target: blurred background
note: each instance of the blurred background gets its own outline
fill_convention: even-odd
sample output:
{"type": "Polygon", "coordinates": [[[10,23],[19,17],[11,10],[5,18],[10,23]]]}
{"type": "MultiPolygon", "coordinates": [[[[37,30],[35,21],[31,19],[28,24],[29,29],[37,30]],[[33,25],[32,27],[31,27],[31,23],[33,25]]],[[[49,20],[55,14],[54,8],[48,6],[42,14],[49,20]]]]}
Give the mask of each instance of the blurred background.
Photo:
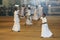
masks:
{"type": "Polygon", "coordinates": [[[45,13],[49,15],[60,15],[60,0],[0,0],[0,16],[13,16],[14,14],[13,13],[13,9],[15,4],[20,5],[20,9],[23,4],[26,6],[28,5],[35,6],[41,5],[44,9],[45,7],[45,13]]]}

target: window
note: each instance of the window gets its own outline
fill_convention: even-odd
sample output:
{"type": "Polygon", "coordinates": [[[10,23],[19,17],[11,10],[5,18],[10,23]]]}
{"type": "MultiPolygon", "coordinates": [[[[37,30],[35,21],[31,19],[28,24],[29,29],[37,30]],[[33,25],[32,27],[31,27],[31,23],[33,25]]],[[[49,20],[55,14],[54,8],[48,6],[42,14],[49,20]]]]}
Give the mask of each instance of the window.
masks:
{"type": "Polygon", "coordinates": [[[2,0],[0,0],[0,5],[2,5],[2,0]]]}

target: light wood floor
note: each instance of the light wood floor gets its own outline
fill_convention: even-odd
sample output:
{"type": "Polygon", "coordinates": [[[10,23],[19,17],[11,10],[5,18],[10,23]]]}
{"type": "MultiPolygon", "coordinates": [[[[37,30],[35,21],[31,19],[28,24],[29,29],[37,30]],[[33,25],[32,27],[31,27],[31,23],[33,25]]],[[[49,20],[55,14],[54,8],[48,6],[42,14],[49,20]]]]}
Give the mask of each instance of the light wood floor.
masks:
{"type": "Polygon", "coordinates": [[[60,40],[60,16],[47,16],[49,27],[50,29],[53,33],[53,37],[49,38],[41,38],[40,33],[41,35],[41,21],[33,21],[33,25],[31,26],[26,25],[25,27],[25,18],[24,18],[20,20],[21,28],[21,32],[12,32],[11,29],[13,26],[13,17],[10,17],[6,16],[8,17],[2,16],[4,17],[0,17],[0,40],[60,40]]]}

